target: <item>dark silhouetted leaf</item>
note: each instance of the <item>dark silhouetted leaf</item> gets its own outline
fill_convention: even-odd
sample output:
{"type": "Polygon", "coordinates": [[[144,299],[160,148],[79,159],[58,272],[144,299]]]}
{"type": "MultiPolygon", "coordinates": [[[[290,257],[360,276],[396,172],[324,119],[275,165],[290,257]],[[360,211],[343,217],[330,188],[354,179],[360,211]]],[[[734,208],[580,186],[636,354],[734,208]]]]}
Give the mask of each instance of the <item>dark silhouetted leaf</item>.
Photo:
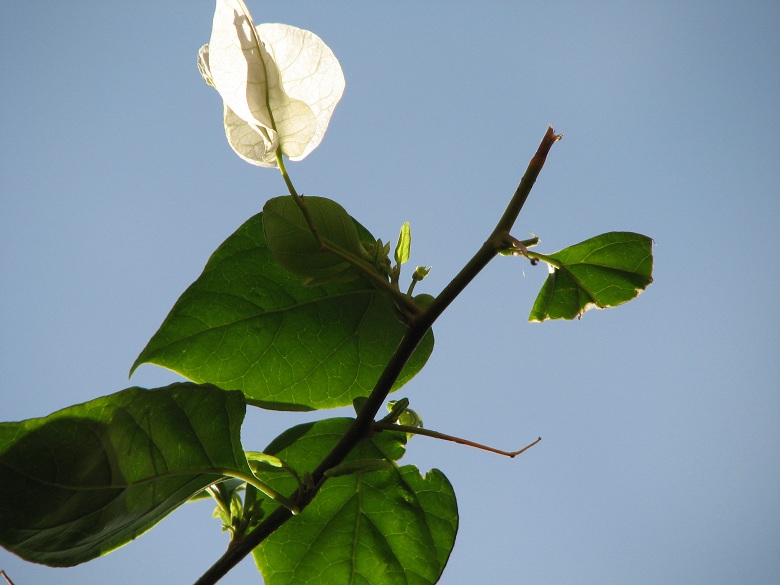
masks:
{"type": "Polygon", "coordinates": [[[240,429],[246,408],[242,393],[184,383],[153,390],[131,388],[39,418],[0,424],[0,545],[26,559],[51,566],[72,566],[94,558],[132,541],[202,489],[232,473],[251,474],[240,443],[240,429]]]}

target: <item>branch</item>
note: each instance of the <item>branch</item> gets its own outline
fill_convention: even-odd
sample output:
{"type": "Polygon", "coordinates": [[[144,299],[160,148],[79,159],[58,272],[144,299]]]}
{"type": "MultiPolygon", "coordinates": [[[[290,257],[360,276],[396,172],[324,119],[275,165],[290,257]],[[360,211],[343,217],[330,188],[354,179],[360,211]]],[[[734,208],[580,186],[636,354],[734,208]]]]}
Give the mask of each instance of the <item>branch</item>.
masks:
{"type": "MultiPolygon", "coordinates": [[[[549,126],[544,136],[504,213],[489,237],[471,259],[425,310],[410,319],[408,329],[354,422],[337,444],[312,473],[313,489],[292,494],[289,498],[297,503],[302,511],[312,500],[325,479],[325,471],[340,464],[360,441],[369,436],[375,418],[395,382],[421,340],[441,314],[479,273],[506,245],[506,237],[514,224],[543,166],[551,147],[560,137],[549,126]]],[[[243,559],[266,538],[292,517],[290,510],[279,506],[253,530],[242,539],[231,542],[223,555],[194,585],[213,585],[243,559]]]]}
{"type": "Polygon", "coordinates": [[[495,448],[466,439],[420,427],[402,425],[397,423],[385,422],[380,421],[373,423],[372,427],[375,431],[380,432],[384,430],[397,431],[413,434],[426,436],[437,439],[449,441],[505,456],[512,458],[523,453],[541,441],[541,436],[524,447],[515,451],[508,451],[495,448]]]}

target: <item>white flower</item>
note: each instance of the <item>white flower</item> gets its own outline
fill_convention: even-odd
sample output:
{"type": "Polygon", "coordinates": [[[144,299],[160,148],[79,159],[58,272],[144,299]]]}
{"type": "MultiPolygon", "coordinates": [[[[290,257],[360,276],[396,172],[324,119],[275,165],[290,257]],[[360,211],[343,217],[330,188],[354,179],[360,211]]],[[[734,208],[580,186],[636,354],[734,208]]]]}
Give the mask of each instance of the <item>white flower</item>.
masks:
{"type": "Polygon", "coordinates": [[[345,84],[341,68],[334,54],[320,38],[308,31],[282,24],[262,24],[256,27],[248,10],[242,0],[217,0],[210,43],[202,47],[198,56],[198,65],[203,78],[218,91],[224,101],[224,122],[227,138],[234,151],[247,162],[264,167],[276,167],[277,150],[293,161],[304,159],[321,141],[335,106],[342,96],[345,84]]]}

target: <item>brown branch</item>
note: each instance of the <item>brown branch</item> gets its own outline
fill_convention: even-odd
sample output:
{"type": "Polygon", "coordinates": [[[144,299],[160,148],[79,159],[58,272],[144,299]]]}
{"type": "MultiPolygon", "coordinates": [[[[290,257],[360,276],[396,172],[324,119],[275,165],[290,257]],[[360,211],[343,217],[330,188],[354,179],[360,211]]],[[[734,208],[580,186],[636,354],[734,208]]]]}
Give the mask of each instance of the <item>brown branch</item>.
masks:
{"type": "Polygon", "coordinates": [[[444,440],[509,457],[513,458],[521,454],[541,441],[541,437],[517,451],[505,451],[466,439],[427,429],[420,427],[408,426],[395,423],[379,421],[373,424],[372,429],[376,431],[390,430],[431,437],[437,439],[444,440]]]}

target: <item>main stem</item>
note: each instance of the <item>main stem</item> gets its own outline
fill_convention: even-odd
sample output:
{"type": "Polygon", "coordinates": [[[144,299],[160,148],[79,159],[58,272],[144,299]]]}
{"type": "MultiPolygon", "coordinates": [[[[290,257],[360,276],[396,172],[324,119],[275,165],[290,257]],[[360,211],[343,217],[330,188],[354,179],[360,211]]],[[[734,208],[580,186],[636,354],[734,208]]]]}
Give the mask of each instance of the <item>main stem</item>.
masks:
{"type": "MultiPolygon", "coordinates": [[[[292,494],[290,499],[297,502],[302,511],[315,496],[324,479],[325,471],[340,464],[360,441],[369,436],[374,419],[385,401],[392,387],[417,346],[439,316],[492,259],[506,246],[507,237],[517,218],[543,166],[551,147],[561,136],[554,133],[553,128],[549,126],[544,136],[504,213],[489,237],[476,253],[430,305],[421,313],[413,317],[399,345],[353,423],[336,445],[312,473],[313,489],[292,494]]],[[[266,538],[293,516],[289,510],[280,505],[250,533],[240,540],[232,541],[221,558],[197,581],[195,585],[213,585],[243,559],[266,538]]]]}

